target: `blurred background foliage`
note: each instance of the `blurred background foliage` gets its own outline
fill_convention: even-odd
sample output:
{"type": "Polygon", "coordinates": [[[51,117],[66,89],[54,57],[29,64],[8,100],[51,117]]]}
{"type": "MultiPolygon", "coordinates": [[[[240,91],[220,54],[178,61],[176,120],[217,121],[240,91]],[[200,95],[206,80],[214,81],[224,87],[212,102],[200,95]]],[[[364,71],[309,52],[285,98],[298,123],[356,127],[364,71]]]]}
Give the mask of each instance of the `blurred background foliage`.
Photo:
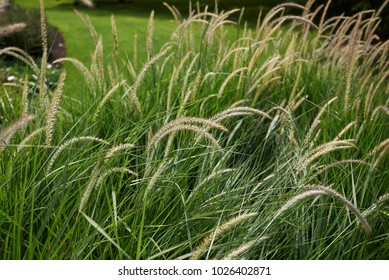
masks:
{"type": "MultiPolygon", "coordinates": [[[[255,20],[260,10],[261,10],[265,13],[276,5],[288,2],[293,2],[305,5],[308,0],[293,0],[289,1],[281,0],[217,0],[219,9],[228,10],[234,8],[238,8],[245,7],[245,12],[247,20],[255,20]]],[[[332,0],[327,12],[327,18],[343,14],[349,16],[364,10],[377,10],[384,4],[385,0],[377,0],[373,1],[367,0],[332,0]]],[[[118,3],[141,7],[151,10],[152,9],[161,9],[163,2],[166,2],[177,7],[181,11],[187,11],[189,0],[121,0],[94,0],[93,2],[96,7],[103,7],[108,4],[111,5],[115,2],[118,3]]],[[[389,5],[386,5],[380,16],[381,18],[381,22],[380,26],[377,30],[377,34],[383,41],[389,38],[389,5]]],[[[215,5],[215,0],[201,0],[197,2],[202,6],[208,5],[212,9],[215,5]]],[[[312,6],[313,9],[326,5],[327,0],[315,0],[312,6]]],[[[192,1],[193,5],[196,5],[197,1],[192,1]]],[[[79,0],[77,2],[83,2],[79,0]]]]}

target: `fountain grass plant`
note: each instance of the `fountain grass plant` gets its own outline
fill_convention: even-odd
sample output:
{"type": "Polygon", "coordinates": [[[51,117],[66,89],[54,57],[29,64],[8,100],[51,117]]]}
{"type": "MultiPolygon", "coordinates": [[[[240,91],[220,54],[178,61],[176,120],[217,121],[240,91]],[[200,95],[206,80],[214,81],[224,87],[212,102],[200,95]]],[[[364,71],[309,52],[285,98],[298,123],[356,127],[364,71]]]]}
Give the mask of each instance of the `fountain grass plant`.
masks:
{"type": "MultiPolygon", "coordinates": [[[[147,40],[134,48],[120,45],[112,17],[114,49],[107,52],[103,47],[103,40],[85,15],[78,13],[89,29],[96,46],[90,66],[72,58],[63,59],[64,63],[73,63],[85,80],[84,85],[68,95],[63,89],[71,86],[64,71],[55,89],[45,85],[44,64],[39,69],[27,54],[18,49],[0,50],[0,56],[9,55],[19,58],[37,73],[37,81],[4,85],[1,97],[0,169],[0,256],[4,259],[315,259],[387,259],[389,255],[388,194],[389,190],[388,147],[388,41],[371,44],[379,19],[379,11],[365,11],[350,17],[342,16],[325,20],[326,6],[310,11],[311,1],[305,6],[287,3],[274,7],[252,30],[241,22],[230,21],[229,16],[241,11],[210,11],[191,6],[189,16],[184,19],[174,7],[169,7],[177,21],[177,29],[159,50],[153,44],[153,12],[147,30],[147,40]],[[301,10],[301,16],[287,16],[284,10],[290,6],[301,10]],[[137,48],[147,48],[147,57],[134,59],[137,48]],[[313,23],[314,17],[320,17],[319,25],[313,23]],[[112,56],[108,64],[105,56],[112,56]]],[[[42,2],[41,8],[43,42],[46,29],[42,2]]]]}

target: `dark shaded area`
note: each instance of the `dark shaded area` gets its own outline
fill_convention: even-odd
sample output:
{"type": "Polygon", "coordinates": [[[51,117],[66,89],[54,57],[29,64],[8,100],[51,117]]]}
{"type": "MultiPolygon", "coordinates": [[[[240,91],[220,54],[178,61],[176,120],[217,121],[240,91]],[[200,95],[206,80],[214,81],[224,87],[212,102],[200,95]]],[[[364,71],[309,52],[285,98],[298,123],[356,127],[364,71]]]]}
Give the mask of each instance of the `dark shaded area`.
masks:
{"type": "MultiPolygon", "coordinates": [[[[353,0],[339,0],[335,1],[332,1],[327,12],[327,18],[329,18],[343,14],[349,16],[365,10],[379,10],[385,1],[383,0],[372,1],[368,0],[361,0],[357,1],[353,0]]],[[[381,23],[380,24],[375,33],[384,41],[389,39],[389,5],[386,5],[379,16],[380,16],[381,23]]],[[[325,5],[328,1],[315,1],[312,8],[317,8],[321,5],[325,5]]]]}
{"type": "MultiPolygon", "coordinates": [[[[0,41],[0,48],[4,48],[10,46],[17,47],[25,51],[33,57],[39,59],[42,55],[42,41],[40,19],[40,14],[38,10],[26,10],[12,4],[6,11],[1,14],[0,21],[0,26],[5,26],[12,23],[25,22],[27,26],[21,31],[13,33],[4,37],[0,41]]],[[[49,54],[48,61],[50,62],[56,59],[66,56],[66,50],[64,38],[57,28],[49,24],[47,26],[47,33],[49,54]]]]}
{"type": "Polygon", "coordinates": [[[62,34],[59,30],[55,28],[56,32],[56,36],[55,36],[54,40],[50,46],[49,44],[49,60],[52,61],[53,61],[60,58],[66,57],[66,49],[64,37],[63,38],[62,34]]]}

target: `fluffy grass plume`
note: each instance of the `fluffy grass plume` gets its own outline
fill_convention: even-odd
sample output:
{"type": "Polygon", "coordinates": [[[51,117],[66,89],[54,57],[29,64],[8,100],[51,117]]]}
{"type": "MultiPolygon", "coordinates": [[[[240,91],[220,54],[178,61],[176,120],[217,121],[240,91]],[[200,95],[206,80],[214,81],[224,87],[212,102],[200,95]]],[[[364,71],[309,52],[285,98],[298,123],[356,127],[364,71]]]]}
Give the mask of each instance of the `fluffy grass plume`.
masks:
{"type": "Polygon", "coordinates": [[[17,132],[27,125],[27,124],[33,120],[34,120],[35,116],[31,115],[27,115],[22,117],[7,127],[1,130],[0,133],[0,152],[3,152],[6,148],[9,143],[9,142],[16,132],[17,132]]]}
{"type": "Polygon", "coordinates": [[[66,73],[67,72],[63,71],[60,77],[52,99],[47,113],[46,122],[46,140],[45,144],[50,147],[52,140],[53,136],[55,127],[55,120],[59,109],[59,105],[63,91],[64,84],[65,84],[66,73]]]}
{"type": "Polygon", "coordinates": [[[359,220],[361,224],[363,229],[368,236],[372,233],[372,229],[370,225],[356,206],[355,206],[346,198],[342,195],[337,192],[333,189],[325,186],[315,185],[308,185],[303,188],[308,190],[293,197],[284,204],[276,213],[273,220],[277,218],[281,215],[286,211],[291,208],[299,202],[310,196],[327,195],[333,196],[343,203],[350,211],[354,213],[359,220]]]}
{"type": "Polygon", "coordinates": [[[161,58],[167,54],[172,47],[173,46],[167,46],[164,48],[157,54],[148,60],[148,61],[142,68],[138,74],[133,85],[132,86],[124,95],[125,96],[128,94],[131,101],[136,102],[134,103],[136,108],[136,109],[140,114],[142,111],[141,106],[138,100],[137,95],[138,88],[144,77],[148,69],[161,58]]]}
{"type": "Polygon", "coordinates": [[[18,23],[11,24],[4,26],[0,27],[0,38],[6,37],[12,34],[17,33],[21,31],[26,27],[26,23],[22,22],[18,23]]]}
{"type": "Polygon", "coordinates": [[[193,123],[198,123],[206,125],[210,127],[219,129],[223,131],[228,132],[228,130],[223,126],[217,123],[210,120],[199,118],[189,117],[184,117],[179,119],[178,119],[169,123],[156,132],[154,136],[150,140],[147,146],[147,150],[149,150],[159,142],[163,138],[167,135],[178,131],[187,130],[193,131],[202,136],[209,139],[214,146],[221,151],[221,147],[216,139],[209,133],[202,128],[193,123]]]}
{"type": "Polygon", "coordinates": [[[192,260],[198,260],[205,251],[208,250],[210,245],[219,237],[224,233],[225,233],[229,230],[234,226],[247,220],[255,216],[257,216],[257,213],[247,213],[232,218],[225,222],[217,226],[215,230],[205,237],[201,242],[194,250],[190,258],[192,260]]]}
{"type": "Polygon", "coordinates": [[[70,139],[66,141],[62,144],[58,146],[55,152],[52,156],[47,166],[47,172],[48,174],[51,170],[55,162],[58,157],[65,149],[78,142],[91,141],[93,141],[104,144],[109,145],[109,142],[106,141],[96,137],[90,136],[80,136],[82,137],[77,137],[70,139]]]}
{"type": "Polygon", "coordinates": [[[223,260],[233,260],[237,259],[238,256],[252,248],[255,245],[267,239],[268,238],[267,236],[263,236],[263,237],[250,241],[244,244],[230,252],[224,257],[223,256],[223,260]]]}

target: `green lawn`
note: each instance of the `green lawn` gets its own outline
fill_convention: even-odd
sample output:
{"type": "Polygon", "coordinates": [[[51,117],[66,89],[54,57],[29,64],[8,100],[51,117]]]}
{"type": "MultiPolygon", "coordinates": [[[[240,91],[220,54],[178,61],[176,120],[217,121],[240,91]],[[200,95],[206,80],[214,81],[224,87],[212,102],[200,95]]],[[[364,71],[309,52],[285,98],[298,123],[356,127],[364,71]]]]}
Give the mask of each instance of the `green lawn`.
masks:
{"type": "MultiPolygon", "coordinates": [[[[157,48],[163,45],[169,38],[176,25],[170,12],[162,3],[164,1],[151,0],[147,1],[141,0],[137,0],[122,4],[117,1],[97,1],[98,5],[96,9],[90,9],[79,6],[74,6],[72,0],[45,0],[46,10],[48,21],[59,29],[65,37],[68,50],[68,56],[77,58],[86,63],[90,61],[90,56],[93,45],[92,39],[89,35],[85,25],[74,12],[75,8],[89,16],[98,33],[104,38],[104,47],[108,52],[112,50],[111,29],[110,17],[113,13],[116,19],[119,38],[121,47],[124,52],[131,53],[133,44],[133,34],[137,34],[139,42],[144,42],[146,35],[146,28],[151,10],[155,10],[155,43],[157,48]]],[[[221,8],[239,8],[242,6],[248,6],[247,10],[253,9],[256,16],[249,18],[255,23],[259,8],[267,10],[278,1],[262,1],[260,6],[254,3],[258,1],[251,1],[247,0],[239,1],[240,6],[236,5],[236,1],[220,1],[221,8]]],[[[23,7],[39,9],[39,0],[16,0],[15,3],[23,7]]],[[[188,2],[181,0],[177,1],[165,1],[168,3],[176,6],[181,13],[186,16],[188,9],[188,2]]],[[[207,4],[213,5],[214,1],[200,1],[202,7],[207,4]]],[[[139,52],[140,57],[145,57],[145,49],[140,47],[139,52]]]]}
{"type": "MultiPolygon", "coordinates": [[[[143,10],[139,13],[128,8],[128,6],[118,5],[110,6],[99,9],[86,9],[82,7],[76,7],[71,4],[72,1],[65,1],[45,0],[48,22],[57,27],[62,33],[65,39],[67,51],[67,56],[74,57],[89,65],[94,46],[93,41],[86,26],[74,12],[75,7],[81,12],[87,14],[90,18],[97,31],[104,39],[105,58],[110,60],[113,44],[111,29],[111,14],[115,15],[119,40],[123,58],[127,55],[132,55],[134,34],[136,33],[138,42],[144,42],[146,37],[146,32],[145,28],[148,22],[149,13],[143,10]]],[[[171,17],[160,17],[157,13],[156,17],[155,36],[156,47],[161,47],[163,43],[169,39],[171,33],[176,26],[171,17]]],[[[39,8],[39,1],[17,0],[15,2],[23,7],[30,8],[39,8]]],[[[78,80],[79,76],[72,68],[66,65],[66,69],[68,69],[70,79],[78,80]]],[[[144,62],[145,58],[145,48],[139,48],[139,56],[144,62]]]]}

